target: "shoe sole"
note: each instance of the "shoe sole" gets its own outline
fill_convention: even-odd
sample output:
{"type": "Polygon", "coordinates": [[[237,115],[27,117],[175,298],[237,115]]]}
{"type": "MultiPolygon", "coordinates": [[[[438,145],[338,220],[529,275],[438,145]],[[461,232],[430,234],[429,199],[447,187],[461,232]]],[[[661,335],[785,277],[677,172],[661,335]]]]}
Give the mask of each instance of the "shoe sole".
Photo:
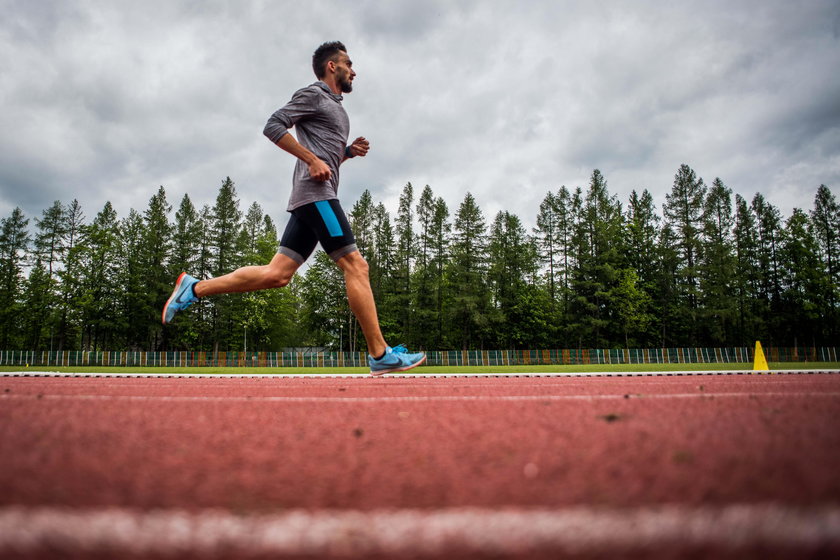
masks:
{"type": "Polygon", "coordinates": [[[177,280],[173,291],[170,297],[167,301],[163,308],[162,315],[162,324],[168,324],[166,320],[166,313],[171,303],[172,303],[180,289],[183,280],[186,275],[186,272],[182,272],[179,276],[177,280]]]}
{"type": "Polygon", "coordinates": [[[415,363],[408,366],[383,370],[379,370],[375,371],[371,370],[369,375],[375,376],[379,376],[387,373],[391,373],[402,372],[410,370],[423,364],[426,360],[425,354],[422,359],[415,363]]]}

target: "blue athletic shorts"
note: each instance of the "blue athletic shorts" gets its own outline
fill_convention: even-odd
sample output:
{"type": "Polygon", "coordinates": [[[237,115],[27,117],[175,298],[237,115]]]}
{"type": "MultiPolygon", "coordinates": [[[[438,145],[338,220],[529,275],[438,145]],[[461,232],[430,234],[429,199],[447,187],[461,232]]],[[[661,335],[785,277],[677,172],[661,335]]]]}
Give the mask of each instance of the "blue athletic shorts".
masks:
{"type": "Polygon", "coordinates": [[[355,239],[345,214],[338,200],[334,199],[306,204],[291,211],[291,217],[282,237],[278,252],[291,258],[300,264],[304,263],[312,253],[319,242],[326,253],[335,261],[352,252],[357,250],[355,239]]]}

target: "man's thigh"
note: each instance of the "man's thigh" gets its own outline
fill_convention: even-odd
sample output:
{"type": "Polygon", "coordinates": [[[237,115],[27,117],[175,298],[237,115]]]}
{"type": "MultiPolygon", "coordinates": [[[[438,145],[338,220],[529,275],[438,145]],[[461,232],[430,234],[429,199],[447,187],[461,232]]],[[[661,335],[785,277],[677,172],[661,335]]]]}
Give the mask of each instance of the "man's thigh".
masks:
{"type": "Polygon", "coordinates": [[[338,200],[327,200],[307,204],[292,211],[292,216],[281,241],[279,253],[286,255],[300,263],[304,262],[314,250],[315,245],[319,242],[326,253],[336,262],[343,257],[357,250],[354,236],[348,220],[338,200]]]}

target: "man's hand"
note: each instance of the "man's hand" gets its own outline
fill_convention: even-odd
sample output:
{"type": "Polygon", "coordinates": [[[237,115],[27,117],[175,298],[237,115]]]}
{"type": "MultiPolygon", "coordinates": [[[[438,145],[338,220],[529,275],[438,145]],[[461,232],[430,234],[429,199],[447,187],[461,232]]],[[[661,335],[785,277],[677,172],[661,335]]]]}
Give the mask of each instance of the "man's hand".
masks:
{"type": "Polygon", "coordinates": [[[291,133],[287,133],[280,138],[277,142],[277,146],[301,160],[308,165],[310,175],[313,180],[320,182],[327,182],[331,177],[331,171],[328,165],[303,146],[297,142],[291,133]]]}
{"type": "Polygon", "coordinates": [[[349,148],[350,153],[354,156],[359,156],[364,157],[368,153],[370,145],[368,141],[363,137],[359,137],[353,141],[349,148]]]}
{"type": "Polygon", "coordinates": [[[320,159],[316,158],[308,164],[310,176],[316,181],[321,182],[325,182],[329,180],[331,176],[331,171],[328,165],[320,159]]]}

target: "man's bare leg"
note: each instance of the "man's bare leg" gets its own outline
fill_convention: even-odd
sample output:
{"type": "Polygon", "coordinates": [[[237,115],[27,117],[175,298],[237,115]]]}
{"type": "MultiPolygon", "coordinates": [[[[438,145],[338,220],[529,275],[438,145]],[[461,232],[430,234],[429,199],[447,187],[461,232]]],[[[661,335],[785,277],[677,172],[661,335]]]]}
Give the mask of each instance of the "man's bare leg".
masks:
{"type": "Polygon", "coordinates": [[[368,351],[371,356],[378,357],[385,353],[387,345],[381,332],[376,306],[370,285],[368,264],[357,250],[337,260],[337,263],[344,273],[348,300],[350,307],[361,327],[367,343],[368,351]]]}
{"type": "Polygon", "coordinates": [[[287,285],[300,265],[296,261],[285,255],[277,253],[268,265],[243,267],[223,276],[199,281],[193,288],[196,296],[200,298],[211,295],[227,293],[248,292],[272,288],[279,288],[287,285]]]}

